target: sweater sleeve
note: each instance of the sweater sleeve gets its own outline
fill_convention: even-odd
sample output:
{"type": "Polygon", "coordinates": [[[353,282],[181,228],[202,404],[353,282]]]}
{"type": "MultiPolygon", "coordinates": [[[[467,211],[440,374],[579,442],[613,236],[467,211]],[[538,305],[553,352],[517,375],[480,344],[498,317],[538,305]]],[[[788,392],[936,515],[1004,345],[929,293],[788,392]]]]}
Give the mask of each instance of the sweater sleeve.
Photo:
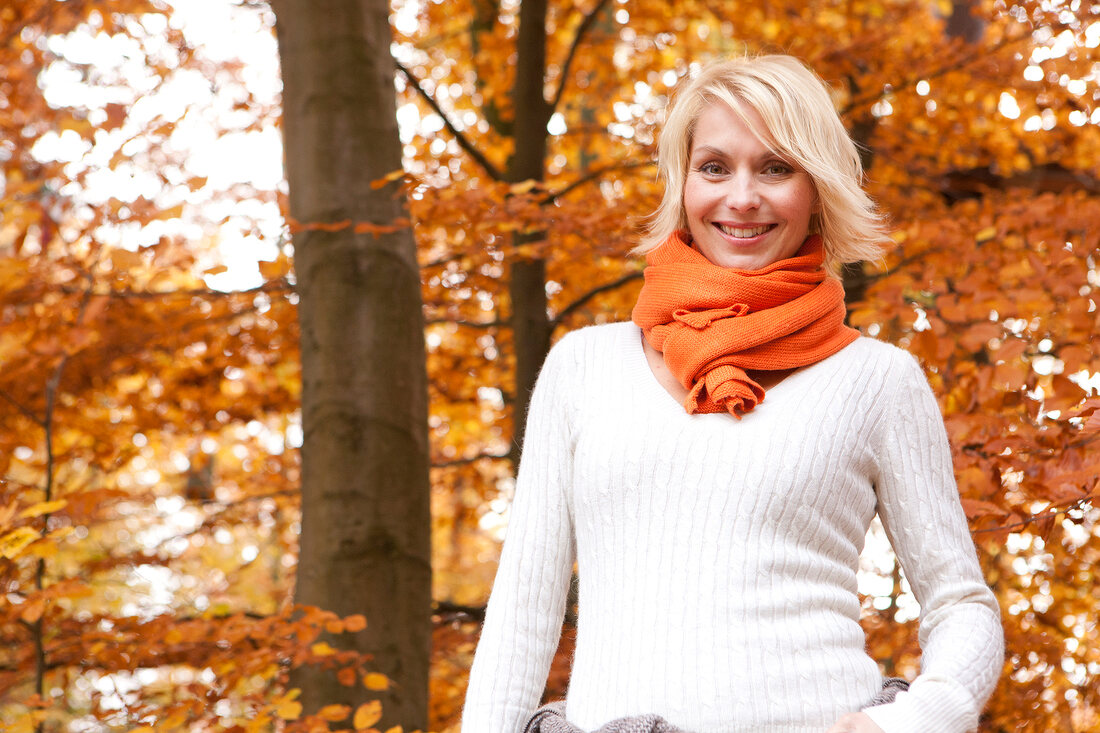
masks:
{"type": "Polygon", "coordinates": [[[461,733],[518,733],[540,702],[554,652],[559,641],[575,554],[571,505],[572,449],[569,407],[578,388],[576,363],[569,348],[573,339],[568,335],[550,351],[542,368],[530,402],[524,446],[506,537],[471,672],[463,713],[461,733]]]}
{"type": "Polygon", "coordinates": [[[887,733],[960,733],[976,730],[982,708],[996,685],[1003,663],[1003,634],[998,603],[983,578],[957,491],[946,433],[938,406],[922,371],[911,355],[898,354],[902,362],[892,402],[886,405],[879,426],[877,493],[879,516],[921,609],[919,640],[922,649],[921,672],[907,692],[900,693],[894,702],[863,710],[887,733]]]}

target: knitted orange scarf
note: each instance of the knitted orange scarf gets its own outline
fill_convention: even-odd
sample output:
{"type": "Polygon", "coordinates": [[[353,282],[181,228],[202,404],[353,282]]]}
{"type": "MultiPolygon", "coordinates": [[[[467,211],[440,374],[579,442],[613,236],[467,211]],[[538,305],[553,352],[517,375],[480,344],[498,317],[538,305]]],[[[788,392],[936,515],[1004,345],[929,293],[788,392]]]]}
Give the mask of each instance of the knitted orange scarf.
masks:
{"type": "Polygon", "coordinates": [[[643,287],[631,316],[651,346],[662,353],[667,366],[689,393],[683,404],[689,413],[711,413],[727,411],[739,418],[764,399],[765,391],[745,370],[786,370],[814,363],[841,350],[859,336],[859,332],[845,325],[844,287],[823,270],[824,250],[820,236],[811,235],[794,256],[758,270],[723,268],[712,263],[690,246],[687,232],[677,232],[647,255],[643,287]]]}

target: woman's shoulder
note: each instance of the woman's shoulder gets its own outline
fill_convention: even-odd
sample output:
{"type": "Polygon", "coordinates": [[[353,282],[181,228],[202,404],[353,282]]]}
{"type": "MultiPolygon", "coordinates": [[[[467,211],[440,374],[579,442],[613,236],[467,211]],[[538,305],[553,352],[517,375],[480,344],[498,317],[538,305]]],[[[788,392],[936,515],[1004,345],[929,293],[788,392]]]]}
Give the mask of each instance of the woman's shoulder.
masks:
{"type": "Polygon", "coordinates": [[[567,333],[554,344],[550,353],[564,359],[566,354],[574,360],[582,360],[606,356],[609,351],[626,349],[638,342],[640,332],[637,326],[629,321],[585,326],[567,333]]]}
{"type": "Polygon", "coordinates": [[[846,395],[850,401],[858,402],[865,409],[873,413],[880,411],[883,405],[893,403],[900,399],[905,399],[919,392],[930,391],[927,379],[921,366],[912,354],[899,346],[862,335],[836,354],[825,360],[819,381],[827,379],[836,393],[846,395]]]}
{"type": "Polygon", "coordinates": [[[858,363],[871,367],[873,371],[887,378],[906,379],[910,378],[915,374],[924,374],[914,354],[896,345],[867,336],[861,336],[837,354],[853,363],[858,363]]]}

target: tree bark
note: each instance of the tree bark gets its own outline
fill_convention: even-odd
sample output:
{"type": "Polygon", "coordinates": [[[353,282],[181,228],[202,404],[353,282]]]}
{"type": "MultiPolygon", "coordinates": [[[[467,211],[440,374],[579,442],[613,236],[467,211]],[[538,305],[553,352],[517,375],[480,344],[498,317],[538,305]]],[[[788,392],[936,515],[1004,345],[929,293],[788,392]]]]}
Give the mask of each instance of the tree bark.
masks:
{"type": "MultiPolygon", "coordinates": [[[[546,53],[546,0],[523,0],[520,10],[517,49],[516,77],[512,93],[515,112],[514,135],[514,153],[509,163],[507,175],[511,182],[544,179],[549,119],[553,110],[544,93],[546,53]]],[[[528,403],[538,372],[550,346],[551,326],[547,311],[545,284],[545,260],[541,258],[524,258],[512,262],[509,289],[512,311],[513,340],[516,358],[513,443],[510,457],[517,466],[524,436],[528,403]]],[[[545,233],[517,233],[516,244],[541,240],[545,233]]]]}
{"type": "Polygon", "coordinates": [[[284,134],[291,217],[304,225],[294,236],[302,360],[302,520],[295,600],[342,615],[364,613],[369,623],[363,632],[333,636],[331,645],[373,655],[372,667],[394,681],[385,692],[371,692],[360,683],[345,688],[332,672],[306,666],[292,672],[291,685],[300,688],[306,713],[335,702],[355,706],[371,699],[382,700],[381,730],[400,724],[407,730],[427,729],[427,695],[430,646],[430,584],[427,386],[419,273],[411,229],[378,236],[354,233],[353,223],[387,224],[407,215],[399,183],[373,190],[371,182],[401,168],[401,150],[395,115],[394,62],[390,54],[389,6],[385,0],[273,0],[283,79],[284,134]],[[311,224],[332,224],[331,231],[311,228],[311,224]]]}

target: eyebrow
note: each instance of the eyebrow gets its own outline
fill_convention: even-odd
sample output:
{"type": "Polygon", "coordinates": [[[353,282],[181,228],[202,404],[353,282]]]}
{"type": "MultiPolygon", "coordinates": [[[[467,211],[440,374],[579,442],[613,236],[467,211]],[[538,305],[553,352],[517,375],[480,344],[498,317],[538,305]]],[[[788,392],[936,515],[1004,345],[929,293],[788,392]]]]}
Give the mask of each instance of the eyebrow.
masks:
{"type": "Polygon", "coordinates": [[[692,149],[690,156],[694,158],[698,153],[706,156],[713,156],[724,157],[726,156],[726,152],[718,148],[708,145],[704,145],[692,149]]]}
{"type": "MultiPolygon", "coordinates": [[[[727,152],[722,149],[707,145],[702,145],[697,147],[693,147],[689,156],[689,160],[694,160],[697,156],[708,157],[716,157],[723,158],[727,157],[727,152]]],[[[774,151],[769,150],[759,157],[760,162],[774,159],[797,168],[801,167],[790,161],[784,156],[774,151]]]]}

